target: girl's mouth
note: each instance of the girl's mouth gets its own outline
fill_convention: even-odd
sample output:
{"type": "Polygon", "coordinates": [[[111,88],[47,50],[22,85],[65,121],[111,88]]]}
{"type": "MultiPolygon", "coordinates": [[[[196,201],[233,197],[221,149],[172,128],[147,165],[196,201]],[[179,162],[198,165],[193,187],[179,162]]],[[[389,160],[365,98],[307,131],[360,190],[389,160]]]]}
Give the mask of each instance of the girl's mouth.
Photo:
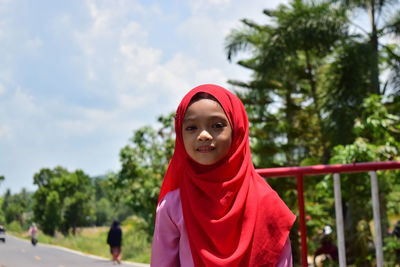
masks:
{"type": "Polygon", "coordinates": [[[200,146],[202,147],[198,147],[196,150],[201,153],[205,153],[210,152],[216,149],[214,148],[216,147],[210,146],[200,146]]]}

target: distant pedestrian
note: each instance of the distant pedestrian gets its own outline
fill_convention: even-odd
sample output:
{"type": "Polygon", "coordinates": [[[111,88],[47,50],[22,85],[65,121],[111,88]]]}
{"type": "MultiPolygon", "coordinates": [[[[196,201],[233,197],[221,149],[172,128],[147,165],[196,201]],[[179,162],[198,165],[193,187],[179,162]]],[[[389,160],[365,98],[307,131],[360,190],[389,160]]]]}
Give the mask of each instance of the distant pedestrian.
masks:
{"type": "Polygon", "coordinates": [[[398,238],[400,238],[400,220],[398,221],[397,221],[396,225],[393,230],[392,234],[398,238]]]}
{"type": "Polygon", "coordinates": [[[110,252],[112,255],[112,259],[114,264],[116,263],[121,264],[121,255],[122,235],[122,230],[121,230],[119,221],[115,220],[112,224],[108,233],[107,242],[107,243],[110,247],[110,252]]]}
{"type": "MultiPolygon", "coordinates": [[[[400,219],[398,222],[397,220],[396,226],[395,226],[393,231],[392,234],[398,241],[399,243],[400,241],[400,219]]],[[[396,264],[400,264],[400,249],[396,248],[398,249],[395,249],[396,255],[396,264]]]]}
{"type": "Polygon", "coordinates": [[[33,246],[36,246],[38,239],[37,241],[38,230],[35,223],[32,223],[32,224],[29,230],[29,233],[31,237],[31,242],[33,246]]]}
{"type": "Polygon", "coordinates": [[[333,244],[331,232],[333,231],[331,226],[327,225],[326,225],[323,230],[323,235],[320,242],[321,244],[319,248],[315,251],[314,256],[314,266],[324,266],[327,264],[330,266],[329,262],[333,264],[333,262],[337,263],[338,261],[338,248],[333,244]]]}

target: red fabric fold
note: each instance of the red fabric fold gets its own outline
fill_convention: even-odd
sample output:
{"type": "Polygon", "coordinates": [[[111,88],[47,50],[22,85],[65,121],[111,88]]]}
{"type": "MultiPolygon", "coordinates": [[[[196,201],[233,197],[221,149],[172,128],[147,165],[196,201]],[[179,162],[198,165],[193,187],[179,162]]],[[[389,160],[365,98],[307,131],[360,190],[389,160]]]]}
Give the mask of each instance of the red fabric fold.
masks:
{"type": "Polygon", "coordinates": [[[226,89],[216,85],[206,84],[192,89],[182,100],[177,110],[175,122],[176,136],[175,150],[164,178],[159,197],[159,202],[168,192],[180,188],[183,214],[187,229],[191,249],[195,266],[275,266],[287,238],[295,217],[273,189],[256,172],[251,160],[248,131],[248,118],[244,107],[240,99],[226,89]],[[227,155],[217,163],[205,166],[194,162],[185,151],[182,136],[182,120],[192,97],[199,92],[205,92],[215,97],[221,105],[227,116],[233,131],[232,145],[227,155]]]}

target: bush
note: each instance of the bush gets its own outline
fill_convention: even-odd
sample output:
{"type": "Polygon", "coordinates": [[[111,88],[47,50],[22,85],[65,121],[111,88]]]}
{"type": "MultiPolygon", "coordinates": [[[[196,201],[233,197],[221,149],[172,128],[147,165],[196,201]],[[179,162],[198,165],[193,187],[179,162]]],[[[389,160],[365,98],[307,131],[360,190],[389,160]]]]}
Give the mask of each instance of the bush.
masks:
{"type": "Polygon", "coordinates": [[[396,262],[397,262],[397,264],[400,259],[398,254],[400,253],[400,240],[394,236],[389,236],[384,239],[384,245],[383,251],[384,249],[385,263],[388,266],[396,266],[396,262]]]}
{"type": "Polygon", "coordinates": [[[123,230],[126,230],[123,234],[123,246],[122,250],[124,259],[131,260],[137,262],[149,263],[150,261],[151,248],[150,237],[147,232],[147,223],[141,218],[134,216],[129,216],[123,223],[123,230]]]}
{"type": "Polygon", "coordinates": [[[11,223],[7,225],[6,231],[17,232],[24,232],[24,231],[21,226],[19,222],[16,221],[12,221],[11,223]]]}

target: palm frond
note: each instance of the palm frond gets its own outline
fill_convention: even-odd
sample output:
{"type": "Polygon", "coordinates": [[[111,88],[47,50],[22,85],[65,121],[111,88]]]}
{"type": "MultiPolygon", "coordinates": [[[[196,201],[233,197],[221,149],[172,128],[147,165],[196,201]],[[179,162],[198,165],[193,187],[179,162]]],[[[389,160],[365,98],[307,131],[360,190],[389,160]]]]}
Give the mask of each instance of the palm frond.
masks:
{"type": "Polygon", "coordinates": [[[390,33],[393,33],[397,35],[400,35],[400,10],[398,10],[392,18],[385,26],[384,28],[390,33]]]}
{"type": "Polygon", "coordinates": [[[253,28],[248,27],[246,28],[237,30],[237,29],[232,30],[230,34],[226,37],[225,42],[225,50],[227,55],[227,59],[231,62],[232,58],[240,52],[244,52],[248,51],[253,48],[256,47],[259,42],[260,36],[260,31],[253,28]]]}

